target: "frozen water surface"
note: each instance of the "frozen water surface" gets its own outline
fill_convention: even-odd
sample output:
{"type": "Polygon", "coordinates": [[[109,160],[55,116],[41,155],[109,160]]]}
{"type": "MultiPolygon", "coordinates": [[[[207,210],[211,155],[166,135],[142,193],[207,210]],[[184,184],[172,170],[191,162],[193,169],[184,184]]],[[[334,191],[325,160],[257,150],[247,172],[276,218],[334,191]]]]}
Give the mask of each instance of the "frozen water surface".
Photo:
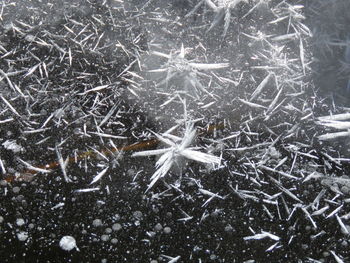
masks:
{"type": "Polygon", "coordinates": [[[346,0],[181,0],[27,1],[2,0],[0,7],[0,262],[317,262],[346,262],[350,261],[349,248],[350,215],[349,140],[350,117],[349,82],[349,47],[350,2],[346,0]]]}

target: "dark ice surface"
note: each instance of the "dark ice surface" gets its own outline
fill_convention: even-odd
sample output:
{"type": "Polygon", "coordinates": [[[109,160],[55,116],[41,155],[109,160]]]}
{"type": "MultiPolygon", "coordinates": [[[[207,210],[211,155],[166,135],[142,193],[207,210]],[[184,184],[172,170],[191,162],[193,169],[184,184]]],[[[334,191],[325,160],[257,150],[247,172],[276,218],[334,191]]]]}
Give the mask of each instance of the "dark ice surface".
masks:
{"type": "Polygon", "coordinates": [[[72,0],[2,0],[0,4],[0,262],[311,262],[349,262],[350,222],[349,134],[350,54],[350,2],[346,0],[312,1],[254,0],[241,1],[233,0],[123,0],[84,1],[72,0]],[[156,166],[165,155],[135,156],[140,151],[167,149],[173,154],[174,161],[168,171],[149,189],[151,178],[162,166],[156,166]],[[214,158],[220,157],[220,165],[194,160],[198,151],[214,158]],[[189,137],[192,123],[197,135],[185,148],[193,151],[189,157],[179,145],[189,137]],[[73,237],[77,245],[68,250],[59,242],[66,236],[73,237]],[[332,115],[338,117],[334,120],[319,118],[332,115]]]}

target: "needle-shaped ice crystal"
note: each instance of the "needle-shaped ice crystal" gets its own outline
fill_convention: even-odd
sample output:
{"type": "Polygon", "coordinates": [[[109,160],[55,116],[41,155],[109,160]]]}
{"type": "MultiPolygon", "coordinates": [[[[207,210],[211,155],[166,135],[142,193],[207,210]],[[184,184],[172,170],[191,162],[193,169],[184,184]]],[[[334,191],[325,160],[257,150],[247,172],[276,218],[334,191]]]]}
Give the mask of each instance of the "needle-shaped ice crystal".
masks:
{"type": "Polygon", "coordinates": [[[241,2],[246,0],[201,0],[195,7],[187,16],[191,15],[199,8],[201,4],[205,3],[214,11],[215,15],[214,19],[211,25],[207,31],[208,32],[224,20],[224,26],[223,37],[225,37],[227,33],[231,19],[231,9],[233,9],[241,2]]]}

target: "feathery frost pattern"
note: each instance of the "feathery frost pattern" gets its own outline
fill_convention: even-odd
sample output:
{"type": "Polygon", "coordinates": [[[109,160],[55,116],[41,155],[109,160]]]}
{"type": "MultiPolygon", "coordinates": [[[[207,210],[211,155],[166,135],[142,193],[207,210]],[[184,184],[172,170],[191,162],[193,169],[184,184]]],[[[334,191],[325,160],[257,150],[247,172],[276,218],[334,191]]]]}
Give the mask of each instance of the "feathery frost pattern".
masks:
{"type": "Polygon", "coordinates": [[[156,164],[157,169],[151,178],[151,182],[148,187],[147,191],[153,187],[153,186],[159,179],[164,177],[170,170],[174,164],[179,165],[179,158],[184,157],[187,159],[196,161],[202,163],[206,163],[215,165],[219,165],[222,159],[210,154],[197,151],[198,148],[194,147],[189,147],[193,142],[195,138],[196,134],[196,130],[192,121],[187,121],[185,124],[185,131],[182,138],[172,135],[165,133],[161,135],[155,134],[158,139],[163,143],[169,147],[164,149],[152,150],[147,151],[137,152],[133,154],[134,157],[139,156],[144,156],[161,155],[156,164]]]}
{"type": "Polygon", "coordinates": [[[163,0],[59,1],[1,0],[0,5],[0,199],[0,255],[7,254],[10,261],[23,262],[22,256],[51,256],[58,249],[65,253],[63,262],[76,257],[83,261],[133,262],[135,258],[143,262],[254,262],[258,258],[263,262],[349,262],[350,204],[349,152],[350,120],[350,53],[349,20],[350,0],[163,0]]]}

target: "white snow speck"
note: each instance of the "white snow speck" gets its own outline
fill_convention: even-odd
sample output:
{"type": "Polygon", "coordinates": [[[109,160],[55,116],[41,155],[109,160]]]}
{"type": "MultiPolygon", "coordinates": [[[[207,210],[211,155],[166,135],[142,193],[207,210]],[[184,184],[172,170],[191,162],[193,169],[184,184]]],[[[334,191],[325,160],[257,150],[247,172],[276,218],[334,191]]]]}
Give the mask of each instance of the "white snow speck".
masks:
{"type": "Polygon", "coordinates": [[[16,221],[17,226],[23,226],[25,223],[24,219],[20,218],[19,217],[16,221]]]}
{"type": "Polygon", "coordinates": [[[23,231],[22,231],[18,233],[17,232],[17,237],[19,241],[26,241],[28,237],[28,233],[23,231]]]}
{"type": "Polygon", "coordinates": [[[6,141],[1,144],[3,145],[5,149],[13,151],[15,153],[17,153],[23,150],[22,146],[18,145],[15,140],[6,140],[6,141]]]}
{"type": "Polygon", "coordinates": [[[79,251],[78,247],[76,245],[76,241],[74,237],[70,236],[65,236],[63,237],[62,237],[59,243],[59,245],[63,250],[70,251],[75,248],[79,251]]]}

